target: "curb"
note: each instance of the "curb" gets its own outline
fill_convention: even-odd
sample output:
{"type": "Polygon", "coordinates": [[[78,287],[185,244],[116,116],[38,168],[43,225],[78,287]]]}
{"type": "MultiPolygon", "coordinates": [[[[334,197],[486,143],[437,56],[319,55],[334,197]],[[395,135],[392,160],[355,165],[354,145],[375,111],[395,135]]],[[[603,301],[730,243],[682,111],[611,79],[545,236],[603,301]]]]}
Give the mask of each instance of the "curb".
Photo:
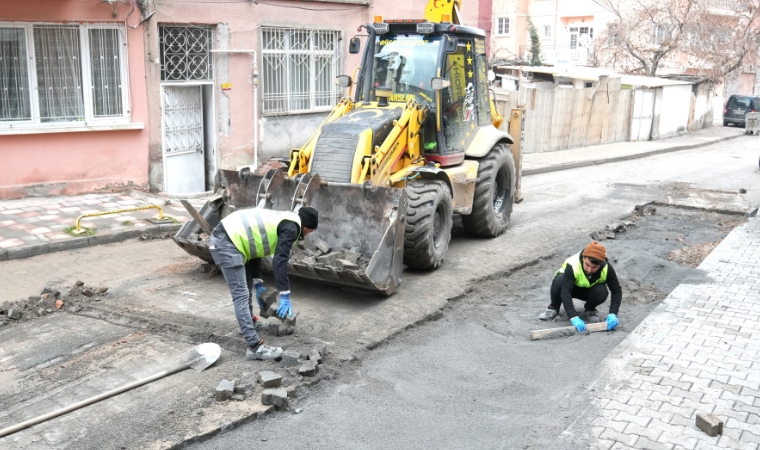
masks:
{"type": "Polygon", "coordinates": [[[56,252],[112,243],[119,242],[140,237],[141,235],[146,234],[157,236],[163,233],[176,233],[183,224],[162,224],[136,229],[86,237],[74,238],[63,241],[28,245],[19,247],[0,250],[0,261],[19,259],[56,252]]]}
{"type": "Polygon", "coordinates": [[[591,160],[565,163],[532,169],[527,169],[522,171],[522,175],[525,176],[552,172],[588,166],[632,160],[654,155],[677,151],[697,148],[737,138],[744,136],[744,134],[739,134],[734,136],[728,136],[693,144],[680,145],[638,153],[615,157],[594,159],[591,160]]]}

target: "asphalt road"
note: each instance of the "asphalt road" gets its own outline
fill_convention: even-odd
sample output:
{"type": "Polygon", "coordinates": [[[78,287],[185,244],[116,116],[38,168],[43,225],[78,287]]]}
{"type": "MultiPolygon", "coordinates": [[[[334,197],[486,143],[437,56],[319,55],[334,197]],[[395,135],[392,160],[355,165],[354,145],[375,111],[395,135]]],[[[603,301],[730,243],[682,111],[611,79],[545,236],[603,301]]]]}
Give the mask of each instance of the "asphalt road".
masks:
{"type": "MultiPolygon", "coordinates": [[[[471,294],[446,308],[442,319],[406,332],[372,353],[352,371],[322,383],[316,391],[297,401],[289,411],[266,417],[191,447],[201,449],[258,448],[286,449],[309,448],[505,448],[555,448],[554,440],[588,404],[588,389],[594,389],[598,363],[681,281],[699,282],[699,272],[667,260],[669,251],[718,241],[737,223],[735,217],[697,212],[671,211],[661,206],[659,216],[644,219],[614,241],[606,241],[626,290],[619,331],[533,343],[526,338],[528,330],[545,327],[535,317],[545,305],[551,275],[565,256],[580,249],[588,239],[554,235],[554,256],[505,277],[479,283],[471,294]]],[[[586,208],[594,210],[610,200],[633,196],[631,192],[671,195],[694,188],[735,191],[744,187],[755,206],[760,196],[756,151],[746,137],[726,144],[628,162],[553,173],[525,178],[523,188],[527,203],[519,206],[511,233],[518,233],[532,221],[551,221],[586,208]]]]}

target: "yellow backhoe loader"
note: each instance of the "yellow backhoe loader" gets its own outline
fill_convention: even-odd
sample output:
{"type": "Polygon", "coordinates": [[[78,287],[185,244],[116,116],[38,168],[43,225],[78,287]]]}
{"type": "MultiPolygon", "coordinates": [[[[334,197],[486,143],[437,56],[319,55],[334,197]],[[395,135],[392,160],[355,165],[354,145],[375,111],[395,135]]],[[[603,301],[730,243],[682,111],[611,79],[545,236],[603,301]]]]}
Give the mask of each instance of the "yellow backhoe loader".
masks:
{"type": "MultiPolygon", "coordinates": [[[[468,235],[492,239],[506,230],[515,200],[517,177],[511,135],[498,129],[502,121],[489,94],[485,31],[459,24],[459,0],[429,0],[424,19],[384,20],[377,15],[373,23],[362,26],[368,33],[361,65],[352,76],[337,76],[336,83],[349,91],[302,147],[291,151],[284,168],[263,174],[222,170],[217,173],[215,197],[202,208],[197,219],[184,225],[173,239],[186,251],[210,262],[206,231],[232,210],[254,206],[294,211],[306,204],[314,207],[320,212],[320,227],[310,236],[323,250],[317,250],[308,242],[301,244],[298,257],[291,258],[290,272],[293,276],[389,294],[398,288],[404,264],[412,269],[434,269],[442,264],[450,241],[453,215],[459,214],[468,235]],[[354,254],[353,261],[346,262],[346,254],[354,254]],[[356,255],[362,255],[364,264],[358,264],[356,255]]],[[[359,53],[361,46],[359,37],[350,40],[349,53],[359,53]]]]}

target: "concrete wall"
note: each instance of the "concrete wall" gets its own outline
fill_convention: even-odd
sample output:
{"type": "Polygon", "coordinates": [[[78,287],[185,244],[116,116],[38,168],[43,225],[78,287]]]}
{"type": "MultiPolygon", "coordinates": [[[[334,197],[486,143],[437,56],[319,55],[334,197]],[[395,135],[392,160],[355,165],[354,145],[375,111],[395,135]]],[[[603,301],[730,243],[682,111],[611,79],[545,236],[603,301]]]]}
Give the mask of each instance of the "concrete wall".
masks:
{"type": "MultiPolygon", "coordinates": [[[[37,134],[0,134],[0,200],[33,195],[72,194],[102,189],[146,185],[148,178],[148,133],[146,129],[66,132],[53,128],[37,134]]],[[[0,21],[71,23],[123,23],[130,6],[118,3],[116,20],[112,15],[113,7],[105,3],[44,0],[11,1],[0,1],[0,21]]],[[[146,97],[143,36],[142,28],[126,30],[131,122],[148,124],[148,116],[146,97]]],[[[132,14],[130,24],[137,23],[137,14],[132,14]]]]}
{"type": "MultiPolygon", "coordinates": [[[[145,29],[147,90],[150,114],[149,127],[150,183],[153,190],[163,190],[163,156],[162,152],[158,26],[163,24],[212,26],[215,31],[217,49],[252,49],[257,51],[259,68],[258,113],[254,115],[252,56],[245,54],[216,54],[214,86],[216,102],[216,140],[217,168],[230,169],[254,163],[254,127],[258,132],[258,159],[260,163],[274,157],[287,157],[290,150],[301,146],[326,116],[327,112],[265,116],[261,114],[262,85],[261,50],[259,29],[263,25],[342,30],[341,55],[342,73],[349,74],[359,65],[361,55],[351,55],[347,53],[348,39],[365,31],[357,32],[358,25],[372,21],[374,15],[382,15],[385,19],[408,18],[423,18],[427,0],[416,0],[401,2],[390,0],[376,0],[372,2],[360,0],[343,0],[332,3],[322,2],[279,2],[268,5],[250,2],[228,3],[210,0],[204,3],[176,2],[149,2],[149,9],[157,11],[145,29]],[[232,90],[221,91],[221,83],[232,83],[232,90]]],[[[479,24],[479,0],[466,2],[463,9],[463,23],[474,26],[479,24]]]]}
{"type": "Polygon", "coordinates": [[[662,139],[674,136],[682,132],[688,131],[688,126],[691,107],[692,85],[678,85],[676,86],[665,86],[656,89],[652,133],[652,139],[662,139]]]}

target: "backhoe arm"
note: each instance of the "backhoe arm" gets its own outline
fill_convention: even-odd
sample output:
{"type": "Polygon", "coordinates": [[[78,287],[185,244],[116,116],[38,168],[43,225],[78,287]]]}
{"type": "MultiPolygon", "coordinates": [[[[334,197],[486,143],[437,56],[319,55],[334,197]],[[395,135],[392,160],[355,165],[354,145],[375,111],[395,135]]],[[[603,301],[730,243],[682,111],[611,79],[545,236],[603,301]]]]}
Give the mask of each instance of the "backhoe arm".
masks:
{"type": "Polygon", "coordinates": [[[392,175],[405,171],[401,169],[411,165],[424,165],[424,160],[421,156],[420,130],[428,114],[428,108],[421,105],[414,100],[410,100],[406,105],[399,120],[395,121],[393,128],[381,145],[376,148],[374,153],[368,161],[369,176],[373,186],[387,186],[396,182],[392,175]]]}

